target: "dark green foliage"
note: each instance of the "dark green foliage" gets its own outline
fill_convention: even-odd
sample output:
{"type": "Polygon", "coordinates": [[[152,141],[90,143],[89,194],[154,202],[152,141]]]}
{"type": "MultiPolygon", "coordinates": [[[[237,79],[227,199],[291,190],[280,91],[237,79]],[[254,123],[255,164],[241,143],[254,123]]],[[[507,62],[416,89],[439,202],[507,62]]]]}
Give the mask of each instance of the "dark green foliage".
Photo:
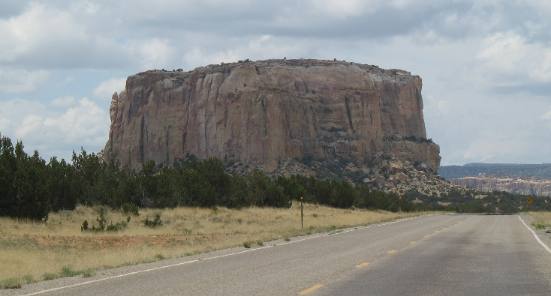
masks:
{"type": "MultiPolygon", "coordinates": [[[[151,161],[144,164],[142,170],[134,171],[121,168],[115,163],[105,163],[99,155],[82,150],[79,154],[73,153],[72,164],[52,158],[48,163],[41,159],[36,151],[31,157],[23,151],[23,144],[19,142],[14,146],[9,138],[0,136],[0,215],[38,220],[46,219],[49,211],[71,210],[78,204],[99,206],[97,222],[84,221],[81,227],[82,231],[117,231],[125,228],[131,215],[138,216],[140,207],[168,208],[180,206],[211,207],[221,206],[235,208],[252,206],[267,207],[291,207],[291,200],[298,200],[301,196],[308,202],[343,208],[355,207],[393,211],[444,210],[463,212],[487,212],[510,213],[522,210],[551,209],[551,198],[535,198],[532,204],[527,203],[526,197],[500,192],[488,193],[484,199],[474,198],[474,193],[455,191],[439,198],[428,197],[416,192],[409,192],[401,197],[396,195],[373,190],[365,185],[352,183],[342,180],[323,180],[299,175],[273,178],[259,171],[254,171],[246,175],[233,175],[226,172],[222,161],[215,159],[200,160],[192,156],[176,162],[172,167],[160,167],[151,161]],[[107,220],[107,208],[121,209],[128,217],[126,221],[114,223],[107,220]],[[449,206],[442,205],[449,202],[449,206]]],[[[162,224],[159,216],[158,220],[145,218],[154,227],[162,224]]]]}
{"type": "Polygon", "coordinates": [[[114,224],[111,221],[110,223],[105,229],[106,231],[111,232],[115,232],[120,231],[125,229],[128,225],[126,221],[121,221],[114,224]]]}
{"type": "Polygon", "coordinates": [[[126,221],[121,221],[114,224],[111,220],[109,223],[107,218],[108,212],[107,208],[103,206],[98,208],[98,216],[96,219],[97,225],[92,225],[91,229],[87,220],[84,220],[81,226],[81,231],[104,232],[104,231],[113,232],[124,230],[128,225],[130,221],[130,216],[127,217],[126,221]]]}
{"type": "MultiPolygon", "coordinates": [[[[152,161],[145,163],[139,172],[119,168],[117,164],[104,162],[99,155],[82,150],[79,154],[73,153],[72,164],[53,158],[47,163],[39,157],[37,152],[32,156],[26,155],[20,142],[13,148],[10,138],[0,138],[0,215],[36,219],[46,218],[49,211],[68,210],[72,209],[78,204],[100,206],[95,224],[85,220],[81,227],[82,231],[115,231],[123,229],[129,221],[115,223],[107,221],[107,207],[119,208],[127,215],[139,216],[139,207],[151,207],[160,208],[182,206],[212,207],[221,206],[236,208],[252,206],[267,207],[291,207],[291,201],[304,195],[305,201],[343,208],[355,207],[395,210],[400,209],[396,199],[391,195],[372,191],[345,181],[325,180],[296,176],[272,178],[259,171],[255,171],[243,176],[226,173],[223,161],[215,159],[200,160],[192,156],[176,162],[173,167],[159,167],[152,161]]],[[[152,226],[158,226],[157,221],[148,219],[152,226]]]]}
{"type": "Polygon", "coordinates": [[[145,221],[144,219],[144,226],[148,227],[153,228],[160,226],[162,226],[163,222],[162,222],[160,214],[156,214],[154,218],[150,220],[149,217],[146,217],[145,221]]]}
{"type": "Polygon", "coordinates": [[[97,223],[97,227],[95,226],[92,227],[92,230],[97,231],[104,231],[106,230],[107,222],[107,210],[105,207],[101,207],[98,209],[98,213],[99,215],[96,219],[97,223]]]}
{"type": "Polygon", "coordinates": [[[81,231],[88,231],[89,227],[89,224],[87,220],[84,220],[81,226],[81,231]]]}
{"type": "Polygon", "coordinates": [[[74,208],[74,204],[71,204],[70,189],[62,190],[64,181],[65,183],[70,176],[66,176],[65,171],[67,168],[67,164],[63,162],[59,162],[54,158],[48,164],[38,156],[38,152],[35,151],[32,156],[27,155],[23,149],[23,143],[17,142],[14,148],[9,138],[0,136],[0,216],[7,216],[32,219],[36,220],[47,219],[48,212],[52,210],[69,209],[74,208]]]}
{"type": "MultiPolygon", "coordinates": [[[[132,203],[124,203],[121,207],[121,209],[123,213],[128,215],[129,214],[136,216],[139,216],[139,207],[136,205],[132,203]]],[[[130,218],[129,216],[128,218],[130,218]]]]}

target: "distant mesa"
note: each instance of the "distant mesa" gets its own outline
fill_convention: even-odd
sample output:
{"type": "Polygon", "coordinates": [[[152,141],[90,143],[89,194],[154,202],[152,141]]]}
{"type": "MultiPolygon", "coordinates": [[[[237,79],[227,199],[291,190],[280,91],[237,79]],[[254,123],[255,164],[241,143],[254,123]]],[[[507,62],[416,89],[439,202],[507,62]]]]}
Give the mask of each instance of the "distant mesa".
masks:
{"type": "Polygon", "coordinates": [[[504,191],[517,194],[539,196],[546,196],[551,197],[551,164],[505,164],[483,163],[471,163],[463,166],[445,166],[440,168],[439,173],[441,176],[449,180],[454,184],[464,187],[476,190],[489,192],[494,191],[504,191]]]}
{"type": "MultiPolygon", "coordinates": [[[[169,165],[190,155],[202,158],[216,157],[225,161],[230,171],[241,172],[259,169],[271,174],[299,174],[323,177],[341,177],[357,182],[369,183],[378,188],[403,192],[410,190],[410,185],[422,188],[426,184],[440,184],[436,175],[440,162],[439,147],[427,138],[423,116],[422,79],[403,70],[385,70],[376,66],[333,60],[291,59],[252,61],[248,60],[200,67],[188,72],[181,71],[151,70],[131,76],[127,79],[125,91],[113,95],[110,111],[111,127],[104,153],[106,159],[116,161],[122,166],[137,169],[150,159],[161,165],[169,165]]],[[[432,194],[439,190],[434,187],[420,189],[432,194]]]]}

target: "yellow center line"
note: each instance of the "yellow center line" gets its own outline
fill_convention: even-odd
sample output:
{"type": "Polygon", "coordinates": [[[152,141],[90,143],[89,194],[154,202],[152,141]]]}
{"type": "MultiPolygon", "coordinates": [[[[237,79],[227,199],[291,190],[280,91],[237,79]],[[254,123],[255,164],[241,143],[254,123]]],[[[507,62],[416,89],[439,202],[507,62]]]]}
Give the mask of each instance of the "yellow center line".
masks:
{"type": "Polygon", "coordinates": [[[363,262],[356,265],[356,269],[357,267],[358,269],[367,267],[369,264],[369,262],[365,261],[367,262],[363,262]]]}
{"type": "Polygon", "coordinates": [[[398,250],[389,250],[387,253],[387,254],[392,255],[398,252],[396,251],[398,250]]]}
{"type": "Polygon", "coordinates": [[[412,241],[410,241],[411,246],[412,245],[416,244],[416,241],[414,240],[412,241]]]}
{"type": "Polygon", "coordinates": [[[319,289],[323,287],[323,285],[318,283],[309,288],[303,290],[298,293],[298,295],[308,295],[313,293],[319,289]]]}

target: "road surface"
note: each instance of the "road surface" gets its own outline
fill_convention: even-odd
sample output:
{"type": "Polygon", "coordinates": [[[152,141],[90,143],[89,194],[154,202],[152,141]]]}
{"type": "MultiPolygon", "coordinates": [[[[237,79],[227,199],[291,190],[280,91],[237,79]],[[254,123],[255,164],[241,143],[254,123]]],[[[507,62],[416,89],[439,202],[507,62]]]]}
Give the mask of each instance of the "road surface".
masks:
{"type": "Polygon", "coordinates": [[[27,286],[17,291],[0,291],[7,295],[73,295],[77,296],[114,295],[150,296],[157,295],[375,295],[551,295],[551,251],[545,248],[517,215],[504,216],[486,215],[438,215],[422,217],[339,232],[293,239],[289,242],[281,241],[255,249],[238,248],[212,253],[113,270],[88,279],[76,278],[45,282],[27,286]]]}

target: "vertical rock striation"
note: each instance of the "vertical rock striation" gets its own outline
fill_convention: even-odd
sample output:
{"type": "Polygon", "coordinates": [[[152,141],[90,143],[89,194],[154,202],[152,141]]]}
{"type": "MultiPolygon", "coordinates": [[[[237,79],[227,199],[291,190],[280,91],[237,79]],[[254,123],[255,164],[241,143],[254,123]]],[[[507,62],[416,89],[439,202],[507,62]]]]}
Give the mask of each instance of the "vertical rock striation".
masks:
{"type": "Polygon", "coordinates": [[[113,94],[109,140],[104,150],[105,157],[129,168],[140,168],[145,161],[152,160],[160,164],[171,164],[189,154],[201,158],[216,157],[232,163],[235,170],[259,168],[269,173],[295,173],[370,176],[383,161],[391,159],[410,164],[433,175],[440,165],[439,147],[427,139],[422,109],[421,78],[400,70],[384,70],[375,66],[337,61],[307,60],[266,60],[253,62],[248,61],[203,67],[188,72],[176,71],[148,71],[129,77],[124,92],[113,94]]]}

